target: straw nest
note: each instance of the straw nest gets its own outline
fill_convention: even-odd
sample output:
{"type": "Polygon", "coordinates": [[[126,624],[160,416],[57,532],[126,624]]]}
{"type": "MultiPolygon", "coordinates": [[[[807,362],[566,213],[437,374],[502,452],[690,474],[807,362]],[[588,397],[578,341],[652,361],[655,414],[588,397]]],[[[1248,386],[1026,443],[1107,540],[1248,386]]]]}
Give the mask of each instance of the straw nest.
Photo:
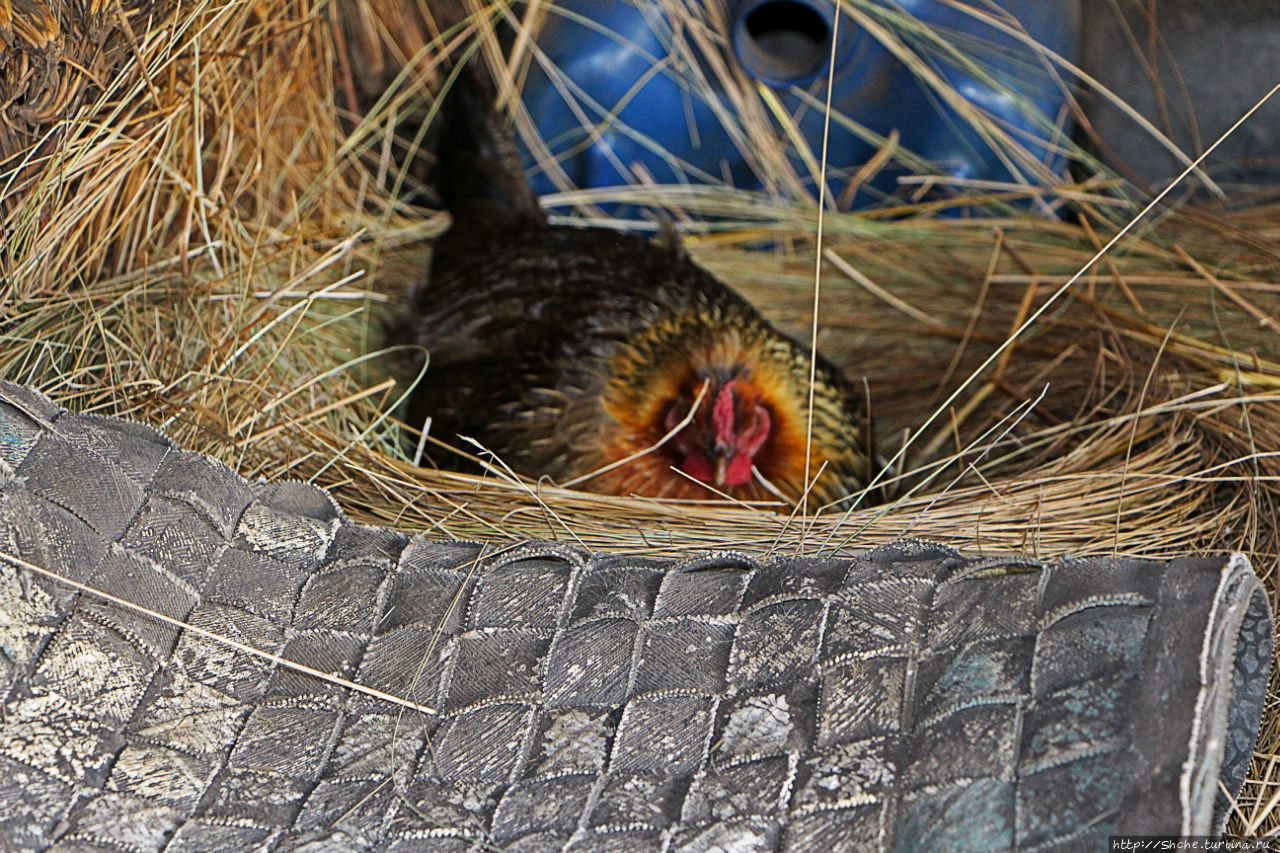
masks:
{"type": "MultiPolygon", "coordinates": [[[[491,25],[504,9],[382,2],[97,2],[74,4],[0,0],[0,377],[36,385],[68,407],[144,420],[251,477],[307,479],[326,487],[355,518],[456,538],[551,537],[617,551],[716,546],[761,551],[846,551],[910,534],[980,551],[1169,556],[1227,549],[1245,550],[1269,583],[1280,551],[1280,370],[1275,343],[1280,314],[1280,208],[1267,197],[1156,208],[1095,264],[1089,261],[1139,210],[1124,187],[1076,150],[1085,179],[1047,194],[1028,187],[968,188],[960,202],[992,214],[976,218],[936,216],[948,202],[905,203],[889,211],[825,215],[821,242],[819,348],[867,382],[883,454],[893,458],[893,501],[840,514],[708,502],[692,506],[582,493],[509,477],[498,462],[484,478],[417,468],[393,412],[401,395],[381,350],[381,320],[424,269],[429,243],[446,219],[410,204],[421,184],[420,144],[447,53],[479,52],[500,63],[491,25]],[[1055,205],[1061,218],[1045,217],[1017,198],[1055,205]]],[[[780,134],[748,83],[727,79],[762,171],[776,178],[777,195],[654,187],[562,195],[590,217],[595,202],[636,197],[673,217],[695,257],[736,286],[785,329],[807,339],[814,314],[817,210],[778,144],[780,134]]],[[[1272,712],[1232,827],[1250,835],[1280,827],[1273,786],[1280,774],[1280,720],[1272,712]]],[[[522,37],[502,80],[515,86],[532,42],[522,37]]],[[[687,21],[691,41],[715,39],[717,19],[687,21]]],[[[525,19],[547,13],[535,2],[525,19]]]]}

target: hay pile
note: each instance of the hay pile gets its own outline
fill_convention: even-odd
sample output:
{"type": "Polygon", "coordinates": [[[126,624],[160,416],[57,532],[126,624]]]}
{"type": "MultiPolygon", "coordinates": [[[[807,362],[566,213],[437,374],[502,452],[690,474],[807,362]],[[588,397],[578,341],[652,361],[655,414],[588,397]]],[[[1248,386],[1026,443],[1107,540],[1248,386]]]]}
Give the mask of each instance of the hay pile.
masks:
{"type": "MultiPolygon", "coordinates": [[[[961,200],[994,211],[988,219],[939,218],[936,203],[824,219],[820,348],[855,375],[865,375],[886,456],[911,442],[894,466],[893,503],[799,517],[784,507],[693,506],[581,493],[492,473],[482,478],[413,467],[393,412],[401,394],[380,351],[381,319],[425,268],[428,244],[446,220],[411,204],[423,173],[415,152],[447,51],[475,48],[498,60],[491,30],[500,7],[446,10],[371,0],[334,7],[304,2],[94,3],[66,7],[37,0],[0,0],[0,377],[35,385],[69,408],[126,416],[161,426],[182,444],[225,461],[245,477],[309,479],[330,490],[353,517],[458,538],[553,537],[603,549],[660,551],[707,544],[760,551],[850,549],[910,534],[978,551],[1019,549],[1042,555],[1115,553],[1157,556],[1242,549],[1270,582],[1280,553],[1280,369],[1275,342],[1280,316],[1280,209],[1273,199],[1159,208],[1067,291],[1058,291],[1139,209],[1101,172],[1054,197],[1071,200],[1060,222],[1006,204],[1034,190],[1014,187],[961,200]],[[1043,307],[1045,312],[1015,340],[1010,334],[1043,307]]],[[[814,299],[816,205],[720,189],[674,190],[658,187],[563,197],[584,204],[635,197],[672,212],[696,258],[738,287],[782,327],[807,339],[814,299]]],[[[1233,828],[1251,835],[1280,827],[1273,786],[1280,776],[1280,719],[1272,712],[1233,828]]],[[[763,159],[773,131],[756,124],[763,159]]]]}

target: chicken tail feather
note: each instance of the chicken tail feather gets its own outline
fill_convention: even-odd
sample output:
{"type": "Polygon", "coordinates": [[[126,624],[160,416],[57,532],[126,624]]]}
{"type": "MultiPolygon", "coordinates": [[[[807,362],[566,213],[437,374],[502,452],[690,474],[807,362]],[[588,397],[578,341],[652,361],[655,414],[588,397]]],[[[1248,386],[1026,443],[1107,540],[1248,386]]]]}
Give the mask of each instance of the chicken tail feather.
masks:
{"type": "Polygon", "coordinates": [[[437,162],[435,186],[443,204],[453,217],[455,227],[497,230],[518,226],[545,225],[546,217],[525,177],[511,127],[495,106],[496,93],[491,79],[478,64],[462,68],[446,94],[438,117],[441,127],[436,150],[437,162]]]}

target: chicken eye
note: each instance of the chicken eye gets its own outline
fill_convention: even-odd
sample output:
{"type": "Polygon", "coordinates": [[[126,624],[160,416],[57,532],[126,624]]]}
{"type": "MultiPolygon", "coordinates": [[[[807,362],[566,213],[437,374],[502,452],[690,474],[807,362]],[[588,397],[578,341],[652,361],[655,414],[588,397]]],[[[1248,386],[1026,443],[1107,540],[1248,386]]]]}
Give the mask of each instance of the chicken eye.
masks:
{"type": "Polygon", "coordinates": [[[688,415],[691,409],[691,403],[686,399],[680,398],[673,401],[668,405],[664,419],[664,431],[669,432],[676,428],[688,415]]]}

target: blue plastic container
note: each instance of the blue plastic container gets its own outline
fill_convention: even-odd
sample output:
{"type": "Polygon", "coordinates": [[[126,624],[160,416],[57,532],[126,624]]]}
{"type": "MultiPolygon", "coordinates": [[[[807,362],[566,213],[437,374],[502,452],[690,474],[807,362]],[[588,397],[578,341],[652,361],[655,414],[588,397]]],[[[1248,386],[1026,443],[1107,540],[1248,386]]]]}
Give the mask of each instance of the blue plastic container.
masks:
{"type": "MultiPolygon", "coordinates": [[[[558,182],[536,165],[538,152],[524,150],[534,189],[542,196],[567,186],[590,188],[631,184],[641,172],[659,183],[725,183],[748,189],[762,189],[763,181],[720,116],[733,107],[721,92],[696,77],[715,83],[706,58],[670,46],[683,37],[655,0],[563,0],[552,9],[538,39],[538,48],[559,72],[555,80],[535,58],[523,89],[524,103],[563,172],[558,182]]],[[[836,29],[832,110],[882,138],[897,129],[900,146],[928,163],[930,172],[965,179],[1032,182],[1064,169],[1052,126],[1064,109],[1065,93],[1042,59],[1021,40],[938,0],[856,0],[863,9],[975,106],[995,117],[1032,159],[1045,168],[1005,158],[954,107],[946,103],[874,35],[845,14],[836,29]],[[938,33],[946,42],[940,48],[928,33],[938,33]]],[[[722,57],[774,91],[816,157],[822,149],[823,115],[805,103],[825,101],[835,7],[829,0],[735,0],[728,15],[731,47],[722,57]]],[[[1000,0],[999,5],[1037,42],[1070,60],[1075,56],[1079,0],[1000,0]]],[[[877,145],[833,119],[830,129],[827,173],[830,192],[838,199],[852,175],[878,151],[877,145]]],[[[874,204],[901,190],[897,179],[909,170],[895,161],[851,199],[851,208],[874,204]]],[[[972,7],[991,14],[992,4],[970,0],[972,7]]],[[[798,174],[809,174],[797,155],[798,174]]]]}

